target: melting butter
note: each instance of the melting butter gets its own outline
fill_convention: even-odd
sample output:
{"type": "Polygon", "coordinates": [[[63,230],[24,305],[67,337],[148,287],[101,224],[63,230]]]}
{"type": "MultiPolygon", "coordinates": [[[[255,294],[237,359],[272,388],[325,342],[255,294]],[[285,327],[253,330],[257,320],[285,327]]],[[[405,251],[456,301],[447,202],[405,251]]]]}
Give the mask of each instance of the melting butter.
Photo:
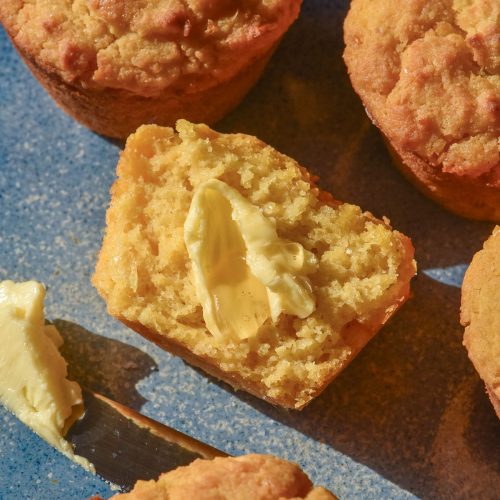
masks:
{"type": "Polygon", "coordinates": [[[2,281],[0,285],[0,372],[0,402],[41,437],[68,457],[92,472],[94,468],[85,458],[75,455],[71,445],[63,437],[66,430],[83,412],[83,402],[80,386],[75,382],[67,380],[67,364],[58,349],[63,343],[62,337],[54,326],[44,324],[44,315],[43,311],[45,291],[42,285],[34,281],[15,283],[11,281],[2,281]]]}
{"type": "Polygon", "coordinates": [[[184,239],[192,264],[197,297],[202,306],[204,319],[208,330],[215,336],[243,339],[254,336],[262,324],[270,319],[276,324],[281,312],[303,318],[308,316],[315,310],[315,299],[310,282],[306,276],[317,269],[317,258],[298,243],[283,239],[277,235],[275,222],[264,216],[259,208],[251,203],[236,190],[220,180],[212,179],[200,185],[195,191],[184,227],[184,239]]]}

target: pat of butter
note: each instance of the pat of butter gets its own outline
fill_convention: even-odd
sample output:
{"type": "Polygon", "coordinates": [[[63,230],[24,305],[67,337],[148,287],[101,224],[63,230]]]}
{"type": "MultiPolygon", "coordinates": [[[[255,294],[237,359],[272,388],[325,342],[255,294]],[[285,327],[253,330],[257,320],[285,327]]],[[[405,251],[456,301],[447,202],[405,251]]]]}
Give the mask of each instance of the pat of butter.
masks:
{"type": "Polygon", "coordinates": [[[68,457],[89,470],[93,470],[93,466],[84,458],[75,455],[71,446],[63,437],[68,425],[81,415],[83,408],[82,392],[77,382],[67,380],[67,365],[58,350],[63,341],[57,329],[51,325],[45,325],[43,311],[45,291],[41,284],[33,281],[18,283],[3,281],[0,286],[0,402],[41,437],[68,457]]]}
{"type": "Polygon", "coordinates": [[[298,243],[283,239],[277,235],[275,223],[263,215],[260,209],[251,203],[236,190],[220,180],[212,179],[200,185],[195,191],[184,227],[184,240],[192,263],[197,297],[202,306],[204,319],[208,330],[215,336],[243,339],[254,336],[263,323],[269,319],[276,323],[282,312],[302,318],[309,316],[315,309],[315,299],[310,282],[306,276],[317,269],[317,258],[298,243]]]}

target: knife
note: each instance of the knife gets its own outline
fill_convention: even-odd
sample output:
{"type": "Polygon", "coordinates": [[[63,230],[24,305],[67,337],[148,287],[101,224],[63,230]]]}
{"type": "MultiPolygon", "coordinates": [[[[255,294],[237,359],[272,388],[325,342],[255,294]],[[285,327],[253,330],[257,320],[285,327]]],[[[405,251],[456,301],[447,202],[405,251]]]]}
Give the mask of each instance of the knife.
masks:
{"type": "Polygon", "coordinates": [[[97,474],[107,481],[115,484],[125,491],[129,491],[138,479],[156,479],[162,473],[190,463],[198,458],[211,459],[228,455],[221,451],[143,415],[102,395],[83,389],[83,395],[85,412],[69,429],[64,438],[73,445],[75,454],[88,459],[94,466],[97,474]]]}

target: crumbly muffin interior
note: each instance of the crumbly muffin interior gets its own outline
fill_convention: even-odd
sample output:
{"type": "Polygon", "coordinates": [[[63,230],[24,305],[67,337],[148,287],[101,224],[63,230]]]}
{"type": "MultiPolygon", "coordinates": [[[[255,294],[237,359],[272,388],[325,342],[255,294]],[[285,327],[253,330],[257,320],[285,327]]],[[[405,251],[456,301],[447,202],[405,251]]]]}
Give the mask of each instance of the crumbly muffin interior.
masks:
{"type": "Polygon", "coordinates": [[[113,188],[111,205],[107,215],[107,230],[93,282],[105,299],[111,314],[132,323],[137,323],[186,346],[195,354],[209,360],[225,372],[236,373],[262,387],[269,398],[288,398],[296,403],[308,398],[337,371],[351,354],[353,340],[345,337],[345,328],[357,321],[370,329],[401,295],[414,271],[411,256],[411,246],[407,239],[353,205],[326,201],[297,163],[251,136],[219,134],[202,125],[179,121],[176,134],[172,129],[143,125],[128,141],[118,166],[118,179],[113,188]],[[236,189],[268,217],[275,219],[279,236],[299,243],[316,255],[319,261],[318,271],[309,276],[316,296],[316,310],[305,319],[282,315],[277,325],[266,322],[255,337],[238,341],[229,339],[219,340],[210,334],[204,325],[201,306],[197,302],[191,274],[191,264],[183,240],[183,227],[194,190],[200,183],[216,177],[236,189]]]}

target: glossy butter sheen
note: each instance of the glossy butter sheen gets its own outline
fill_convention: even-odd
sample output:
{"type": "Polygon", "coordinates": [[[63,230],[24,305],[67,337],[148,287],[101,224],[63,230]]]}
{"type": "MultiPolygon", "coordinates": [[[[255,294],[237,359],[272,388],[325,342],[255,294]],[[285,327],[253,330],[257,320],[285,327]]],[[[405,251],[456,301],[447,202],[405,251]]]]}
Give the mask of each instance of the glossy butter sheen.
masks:
{"type": "Polygon", "coordinates": [[[281,312],[304,318],[315,310],[315,297],[310,283],[306,276],[317,269],[317,259],[312,253],[306,250],[298,243],[283,239],[277,235],[275,222],[264,215],[259,208],[251,203],[236,190],[220,180],[212,179],[198,186],[195,191],[184,227],[184,238],[192,266],[197,296],[203,308],[203,316],[208,329],[214,336],[244,339],[254,336],[262,324],[270,319],[276,324],[281,312]]]}
{"type": "Polygon", "coordinates": [[[0,401],[24,423],[49,443],[71,459],[88,469],[93,469],[86,459],[74,455],[72,447],[63,437],[67,424],[82,412],[83,406],[81,389],[77,383],[67,380],[66,362],[58,350],[63,341],[57,329],[51,325],[45,325],[43,312],[45,292],[44,288],[40,283],[33,281],[18,283],[4,281],[0,283],[0,380],[0,401]]]}

